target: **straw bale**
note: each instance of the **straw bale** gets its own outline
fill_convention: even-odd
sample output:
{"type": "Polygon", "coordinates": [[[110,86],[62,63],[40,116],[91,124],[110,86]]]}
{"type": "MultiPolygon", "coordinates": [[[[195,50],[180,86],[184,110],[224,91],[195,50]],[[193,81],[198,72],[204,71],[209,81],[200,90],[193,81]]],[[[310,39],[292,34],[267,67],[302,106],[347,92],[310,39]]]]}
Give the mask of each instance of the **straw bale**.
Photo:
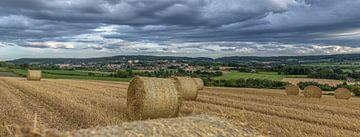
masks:
{"type": "Polygon", "coordinates": [[[140,77],[137,76],[131,80],[127,93],[127,109],[128,117],[133,120],[149,119],[156,118],[165,118],[174,117],[178,115],[180,102],[179,95],[175,85],[171,79],[158,78],[140,77]]]}
{"type": "Polygon", "coordinates": [[[66,136],[79,137],[86,137],[90,136],[103,137],[116,137],[120,136],[133,137],[143,136],[160,137],[191,137],[195,136],[214,137],[220,136],[223,137],[233,137],[256,136],[261,136],[256,130],[252,130],[248,128],[244,128],[236,125],[231,121],[227,119],[204,115],[196,115],[194,116],[184,117],[178,118],[164,119],[160,119],[145,121],[138,121],[115,126],[102,127],[91,129],[85,129],[72,132],[68,132],[66,136]]]}
{"type": "Polygon", "coordinates": [[[305,86],[304,92],[304,96],[308,98],[321,98],[322,96],[322,91],[319,87],[311,85],[306,87],[305,86]]]}
{"type": "Polygon", "coordinates": [[[339,88],[335,91],[335,95],[334,93],[336,99],[350,99],[352,96],[351,91],[345,88],[339,88]]]}
{"type": "Polygon", "coordinates": [[[194,82],[195,81],[197,85],[197,89],[199,90],[203,90],[204,88],[204,83],[202,79],[200,78],[194,78],[194,82]]]}
{"type": "Polygon", "coordinates": [[[296,86],[292,84],[290,84],[285,87],[286,88],[285,91],[287,95],[299,95],[300,91],[300,89],[296,86]]]}
{"type": "Polygon", "coordinates": [[[174,84],[175,82],[176,87],[180,94],[182,99],[187,100],[195,100],[197,98],[198,94],[198,87],[196,83],[193,78],[187,77],[172,77],[174,84]]]}
{"type": "Polygon", "coordinates": [[[42,78],[42,72],[39,70],[28,70],[27,76],[27,80],[36,81],[40,81],[42,78]]]}

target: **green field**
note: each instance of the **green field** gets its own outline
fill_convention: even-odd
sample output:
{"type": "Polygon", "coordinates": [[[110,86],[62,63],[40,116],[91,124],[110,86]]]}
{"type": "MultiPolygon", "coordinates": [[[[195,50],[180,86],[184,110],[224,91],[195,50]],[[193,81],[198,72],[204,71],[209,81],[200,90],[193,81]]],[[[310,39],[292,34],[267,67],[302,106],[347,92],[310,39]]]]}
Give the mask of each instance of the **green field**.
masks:
{"type": "Polygon", "coordinates": [[[360,62],[353,61],[355,62],[342,62],[326,63],[318,63],[304,64],[301,66],[305,66],[320,67],[342,67],[349,68],[360,67],[360,62]]]}
{"type": "MultiPolygon", "coordinates": [[[[109,72],[104,72],[90,71],[72,70],[43,70],[42,77],[48,79],[72,79],[91,80],[98,80],[117,81],[130,81],[130,78],[124,78],[106,77],[102,77],[102,74],[107,75],[105,74],[109,74],[109,72]],[[89,76],[88,74],[89,72],[94,73],[95,73],[95,76],[89,76]]],[[[25,77],[27,74],[27,70],[19,69],[13,69],[13,73],[14,72],[19,75],[25,77]]]]}
{"type": "Polygon", "coordinates": [[[275,80],[279,81],[283,79],[284,78],[301,78],[308,77],[305,75],[278,75],[277,72],[264,72],[254,73],[236,72],[231,72],[229,73],[222,75],[224,76],[215,77],[214,79],[218,80],[223,79],[227,80],[230,79],[237,79],[242,78],[246,79],[250,78],[257,79],[262,79],[275,80]]]}

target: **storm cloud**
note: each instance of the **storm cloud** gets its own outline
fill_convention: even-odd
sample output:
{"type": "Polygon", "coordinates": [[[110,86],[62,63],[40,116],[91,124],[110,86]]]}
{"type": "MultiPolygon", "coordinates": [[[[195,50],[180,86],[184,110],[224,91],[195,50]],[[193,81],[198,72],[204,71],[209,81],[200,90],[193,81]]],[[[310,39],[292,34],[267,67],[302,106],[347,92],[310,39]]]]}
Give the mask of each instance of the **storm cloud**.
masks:
{"type": "Polygon", "coordinates": [[[87,57],[102,55],[134,54],[194,56],[208,56],[213,57],[224,56],[261,55],[265,56],[288,55],[303,55],[349,53],[358,53],[360,38],[360,0],[229,0],[151,0],[46,0],[0,0],[0,54],[0,59],[16,58],[33,56],[34,48],[38,57],[49,57],[41,52],[57,52],[72,58],[75,54],[87,57]],[[10,52],[17,52],[15,55],[10,52]]]}

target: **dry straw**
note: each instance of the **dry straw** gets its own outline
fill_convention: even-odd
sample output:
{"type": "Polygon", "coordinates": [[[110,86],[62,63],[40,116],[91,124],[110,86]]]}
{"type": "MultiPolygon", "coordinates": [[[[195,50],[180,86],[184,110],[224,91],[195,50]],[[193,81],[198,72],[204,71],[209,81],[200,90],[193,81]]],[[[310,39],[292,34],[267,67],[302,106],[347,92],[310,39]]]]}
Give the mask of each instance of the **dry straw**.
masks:
{"type": "Polygon", "coordinates": [[[304,96],[308,98],[321,98],[322,96],[322,91],[319,87],[311,85],[306,87],[305,86],[304,92],[304,96]]]}
{"type": "Polygon", "coordinates": [[[174,77],[172,78],[176,86],[176,87],[180,94],[182,98],[182,99],[187,100],[195,100],[197,98],[198,92],[198,87],[196,83],[193,78],[187,77],[174,77]]]}
{"type": "Polygon", "coordinates": [[[349,92],[351,91],[345,88],[339,88],[335,91],[335,95],[334,93],[336,99],[350,99],[352,96],[351,92],[349,92]]]}
{"type": "Polygon", "coordinates": [[[253,130],[246,129],[236,125],[231,121],[227,119],[212,116],[202,115],[194,115],[196,116],[183,117],[179,118],[163,119],[158,119],[146,121],[137,121],[128,123],[124,123],[120,125],[104,127],[100,127],[92,129],[85,129],[76,131],[68,132],[64,135],[69,136],[83,137],[94,136],[102,137],[100,136],[111,136],[115,137],[120,136],[143,136],[166,137],[166,136],[173,137],[179,136],[183,137],[204,136],[214,137],[219,136],[227,137],[250,136],[261,136],[257,131],[253,130]]]}
{"type": "Polygon", "coordinates": [[[133,120],[149,119],[156,118],[163,118],[174,117],[178,115],[180,102],[178,92],[175,85],[171,79],[156,78],[140,77],[137,76],[131,80],[127,93],[127,107],[128,117],[133,120]]]}
{"type": "Polygon", "coordinates": [[[300,89],[296,86],[292,84],[290,84],[285,87],[285,91],[287,95],[299,95],[300,91],[300,89]]]}
{"type": "Polygon", "coordinates": [[[42,78],[42,72],[39,70],[28,70],[27,76],[27,80],[36,81],[40,81],[42,78]]]}
{"type": "Polygon", "coordinates": [[[194,82],[195,81],[197,85],[197,89],[199,90],[203,90],[204,88],[204,83],[202,79],[200,78],[194,78],[194,82]]]}

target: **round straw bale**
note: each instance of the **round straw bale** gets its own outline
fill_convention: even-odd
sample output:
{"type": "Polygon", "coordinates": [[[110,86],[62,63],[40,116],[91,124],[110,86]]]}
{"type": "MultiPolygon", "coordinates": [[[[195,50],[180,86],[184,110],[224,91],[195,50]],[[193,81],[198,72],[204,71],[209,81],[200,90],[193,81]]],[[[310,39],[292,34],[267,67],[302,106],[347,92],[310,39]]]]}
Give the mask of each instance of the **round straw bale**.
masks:
{"type": "Polygon", "coordinates": [[[171,79],[158,78],[140,77],[137,76],[131,80],[127,93],[127,107],[128,117],[133,120],[149,119],[156,118],[165,118],[174,117],[178,115],[180,102],[179,95],[175,85],[171,79]]]}
{"type": "Polygon", "coordinates": [[[339,88],[335,91],[335,95],[334,93],[336,99],[350,99],[352,96],[351,91],[346,88],[339,88]]]}
{"type": "Polygon", "coordinates": [[[200,78],[194,78],[194,82],[195,81],[197,85],[197,89],[199,90],[203,90],[204,88],[204,83],[202,79],[200,78]]]}
{"type": "Polygon", "coordinates": [[[285,91],[287,95],[299,95],[300,91],[300,89],[296,86],[292,84],[290,84],[285,87],[285,91]]]}
{"type": "Polygon", "coordinates": [[[182,99],[187,100],[195,100],[197,98],[198,92],[198,87],[196,83],[193,78],[187,77],[173,77],[173,80],[176,86],[176,87],[180,94],[182,99]]]}
{"type": "Polygon", "coordinates": [[[308,98],[321,98],[322,96],[322,91],[319,87],[311,85],[306,87],[305,86],[304,92],[304,96],[308,98]]]}
{"type": "Polygon", "coordinates": [[[36,81],[40,81],[42,78],[42,72],[39,70],[28,70],[27,76],[27,80],[36,81]]]}

